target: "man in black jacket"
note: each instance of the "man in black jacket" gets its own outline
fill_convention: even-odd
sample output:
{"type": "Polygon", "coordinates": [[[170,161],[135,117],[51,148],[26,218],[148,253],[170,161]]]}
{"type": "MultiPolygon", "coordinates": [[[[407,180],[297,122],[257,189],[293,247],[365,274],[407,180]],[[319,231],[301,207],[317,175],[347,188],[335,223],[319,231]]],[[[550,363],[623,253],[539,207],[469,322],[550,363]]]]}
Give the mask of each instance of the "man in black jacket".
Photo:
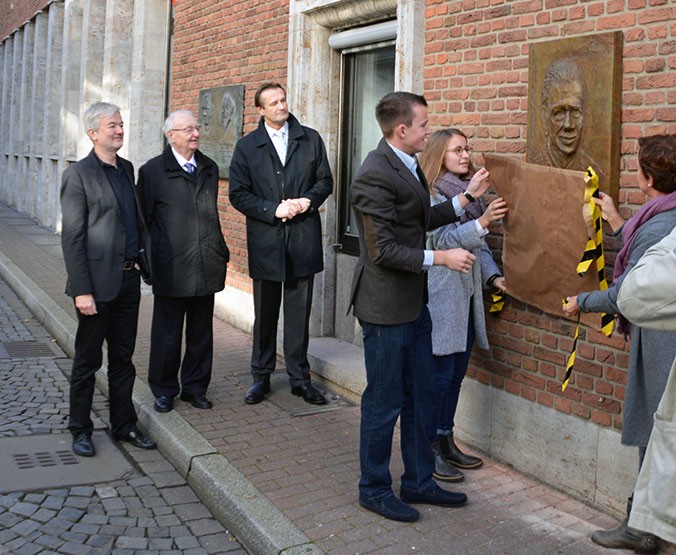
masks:
{"type": "Polygon", "coordinates": [[[102,365],[102,347],[105,339],[108,349],[108,373],[111,433],[115,439],[128,441],[141,448],[152,449],[156,444],[140,432],[136,425],[137,417],[132,400],[135,371],[132,361],[136,338],[140,296],[139,254],[143,238],[143,221],[136,196],[132,163],[116,155],[123,144],[124,130],[119,108],[109,103],[99,102],[89,107],[84,114],[85,129],[93,144],[93,149],[88,156],[70,167],[63,174],[61,192],[62,222],[62,247],[68,278],[65,294],[73,297],[78,323],[70,385],[70,410],[68,427],[73,436],[73,452],[80,456],[95,456],[95,449],[91,437],[93,426],[90,415],[95,385],[95,373],[102,365]]]}
{"type": "Polygon", "coordinates": [[[284,89],[279,83],[264,83],[256,92],[254,101],[261,118],[257,129],[237,142],[230,166],[230,200],[233,206],[246,216],[249,270],[252,279],[255,316],[251,365],[253,384],[246,393],[245,402],[249,404],[259,403],[270,390],[270,374],[275,370],[277,325],[282,297],[284,301],[284,354],[293,394],[312,404],[325,404],[327,399],[311,384],[308,358],[309,326],[314,274],[323,270],[323,254],[319,208],[332,191],[333,181],[323,141],[316,131],[302,125],[289,113],[284,89]]]}
{"type": "Polygon", "coordinates": [[[198,151],[200,129],[192,112],[181,110],[169,114],[163,129],[169,144],[161,155],[150,160],[140,168],[138,185],[141,192],[145,215],[152,242],[153,291],[154,299],[148,380],[156,399],[154,407],[159,413],[173,410],[173,400],[180,393],[180,399],[200,409],[210,409],[212,404],[205,395],[211,378],[213,355],[213,322],[214,294],[224,288],[229,252],[222,234],[217,206],[218,184],[218,168],[215,162],[198,151]],[[181,347],[184,321],[185,325],[185,353],[181,362],[181,347]]]}

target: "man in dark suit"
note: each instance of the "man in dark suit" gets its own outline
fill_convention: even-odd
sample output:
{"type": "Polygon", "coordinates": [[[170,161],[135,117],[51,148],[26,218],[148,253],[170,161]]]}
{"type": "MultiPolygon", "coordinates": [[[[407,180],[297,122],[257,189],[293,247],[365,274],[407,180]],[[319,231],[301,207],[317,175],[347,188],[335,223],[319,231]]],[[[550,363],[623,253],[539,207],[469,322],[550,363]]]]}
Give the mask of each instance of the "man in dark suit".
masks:
{"type": "Polygon", "coordinates": [[[463,249],[425,251],[425,232],[456,220],[469,202],[482,195],[488,187],[487,180],[447,202],[430,207],[430,192],[415,155],[422,150],[431,131],[428,124],[427,105],[424,97],[406,92],[394,92],[383,97],[376,107],[376,117],[384,136],[375,150],[368,154],[351,184],[351,200],[360,236],[360,255],[353,280],[351,300],[354,312],[362,327],[367,379],[367,386],[362,396],[360,439],[361,480],[359,502],[365,508],[393,520],[412,522],[419,518],[419,512],[408,503],[423,503],[447,507],[464,505],[466,494],[444,491],[433,480],[434,460],[429,441],[435,426],[435,377],[431,339],[431,322],[427,306],[426,270],[433,265],[444,265],[453,270],[468,272],[475,259],[473,254],[463,249]],[[401,416],[401,448],[405,471],[401,478],[401,500],[394,495],[389,467],[394,426],[401,416]]]}
{"type": "Polygon", "coordinates": [[[229,252],[222,234],[217,204],[219,183],[217,164],[199,151],[200,127],[190,111],[180,110],[169,114],[163,130],[169,143],[162,154],[148,161],[139,171],[139,182],[148,229],[151,237],[154,299],[148,379],[150,387],[156,398],[154,407],[159,413],[173,410],[173,399],[180,393],[180,399],[199,409],[210,409],[213,403],[205,397],[211,376],[213,357],[213,324],[214,294],[224,288],[229,252]],[[181,350],[184,322],[185,326],[185,353],[181,362],[181,350]]]}
{"type": "Polygon", "coordinates": [[[266,83],[257,90],[254,101],[261,118],[257,129],[237,142],[230,166],[230,200],[233,206],[246,216],[249,270],[252,279],[255,316],[251,365],[253,384],[246,393],[245,402],[249,404],[259,403],[270,390],[270,374],[275,370],[277,325],[282,297],[284,302],[284,354],[293,394],[312,404],[326,404],[326,399],[311,383],[308,358],[309,326],[314,274],[323,271],[323,254],[319,208],[332,191],[333,181],[323,141],[316,131],[302,125],[289,113],[284,88],[276,83],[266,83]]]}
{"type": "Polygon", "coordinates": [[[86,132],[93,143],[93,149],[88,156],[70,167],[63,174],[61,192],[62,222],[62,247],[68,278],[65,292],[74,299],[78,321],[70,386],[70,410],[68,427],[73,436],[73,451],[79,456],[95,456],[95,449],[91,437],[93,426],[90,415],[95,385],[95,373],[101,367],[103,341],[107,341],[110,420],[112,434],[115,439],[127,441],[141,448],[152,449],[156,444],[140,432],[136,425],[137,416],[131,399],[136,370],[131,362],[135,346],[140,298],[140,252],[143,239],[143,221],[135,191],[132,164],[116,155],[123,144],[124,130],[119,108],[111,104],[100,102],[89,107],[84,114],[86,132]]]}

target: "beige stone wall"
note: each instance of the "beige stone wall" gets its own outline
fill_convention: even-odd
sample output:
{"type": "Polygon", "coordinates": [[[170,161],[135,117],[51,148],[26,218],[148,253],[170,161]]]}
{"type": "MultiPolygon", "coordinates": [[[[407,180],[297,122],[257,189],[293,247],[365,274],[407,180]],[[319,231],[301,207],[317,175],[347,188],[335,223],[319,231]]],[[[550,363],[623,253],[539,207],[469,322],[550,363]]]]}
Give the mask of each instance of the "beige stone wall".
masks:
{"type": "Polygon", "coordinates": [[[91,144],[82,127],[82,114],[87,105],[100,100],[112,102],[120,106],[126,125],[125,147],[119,153],[133,162],[137,167],[162,149],[161,126],[165,111],[166,76],[169,21],[169,8],[163,0],[136,2],[129,0],[67,0],[50,3],[0,43],[0,199],[57,231],[60,225],[59,188],[61,174],[66,166],[89,153],[91,144]]]}

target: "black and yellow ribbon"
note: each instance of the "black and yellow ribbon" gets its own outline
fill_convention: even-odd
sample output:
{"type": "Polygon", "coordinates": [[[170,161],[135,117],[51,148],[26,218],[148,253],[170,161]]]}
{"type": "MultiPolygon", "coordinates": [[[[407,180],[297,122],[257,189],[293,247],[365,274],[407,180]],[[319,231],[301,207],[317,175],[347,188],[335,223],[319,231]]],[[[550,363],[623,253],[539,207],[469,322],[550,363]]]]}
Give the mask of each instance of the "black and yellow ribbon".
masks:
{"type": "MultiPolygon", "coordinates": [[[[590,166],[585,173],[585,181],[584,202],[588,205],[594,226],[593,236],[588,240],[584,252],[576,270],[579,276],[583,276],[591,266],[592,261],[596,259],[596,266],[599,282],[599,290],[606,290],[608,285],[605,275],[605,260],[603,246],[602,214],[599,206],[594,202],[594,198],[599,198],[599,177],[590,166]]],[[[562,391],[565,391],[570,379],[574,365],[580,326],[580,313],[578,317],[572,350],[567,362],[565,375],[562,385],[562,391]]],[[[611,314],[601,313],[601,331],[608,336],[612,335],[614,324],[614,316],[611,314]]],[[[563,304],[567,304],[564,299],[563,304]]]]}
{"type": "MultiPolygon", "coordinates": [[[[562,384],[562,391],[564,391],[568,385],[573,369],[575,361],[576,355],[577,344],[579,335],[580,327],[580,313],[578,312],[577,322],[571,354],[569,355],[566,366],[566,370],[564,380],[562,384]]],[[[566,301],[564,298],[563,303],[565,307],[566,301]]]]}
{"type": "Polygon", "coordinates": [[[489,313],[496,313],[502,311],[504,307],[505,301],[505,295],[501,290],[497,290],[491,293],[491,305],[489,309],[489,313]]]}

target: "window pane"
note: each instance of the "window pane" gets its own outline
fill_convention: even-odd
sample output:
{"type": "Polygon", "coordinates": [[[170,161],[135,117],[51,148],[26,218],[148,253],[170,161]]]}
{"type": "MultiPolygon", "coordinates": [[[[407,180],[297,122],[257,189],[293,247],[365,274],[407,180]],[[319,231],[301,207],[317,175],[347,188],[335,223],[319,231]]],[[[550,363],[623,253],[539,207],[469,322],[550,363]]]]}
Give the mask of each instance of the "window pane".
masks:
{"type": "Polygon", "coordinates": [[[354,175],[367,153],[375,148],[382,135],[376,121],[374,112],[377,102],[386,94],[394,90],[395,49],[393,45],[372,50],[347,54],[344,55],[344,82],[341,166],[340,178],[341,182],[341,240],[345,250],[353,251],[349,244],[354,244],[358,233],[349,202],[349,186],[354,175]]]}

